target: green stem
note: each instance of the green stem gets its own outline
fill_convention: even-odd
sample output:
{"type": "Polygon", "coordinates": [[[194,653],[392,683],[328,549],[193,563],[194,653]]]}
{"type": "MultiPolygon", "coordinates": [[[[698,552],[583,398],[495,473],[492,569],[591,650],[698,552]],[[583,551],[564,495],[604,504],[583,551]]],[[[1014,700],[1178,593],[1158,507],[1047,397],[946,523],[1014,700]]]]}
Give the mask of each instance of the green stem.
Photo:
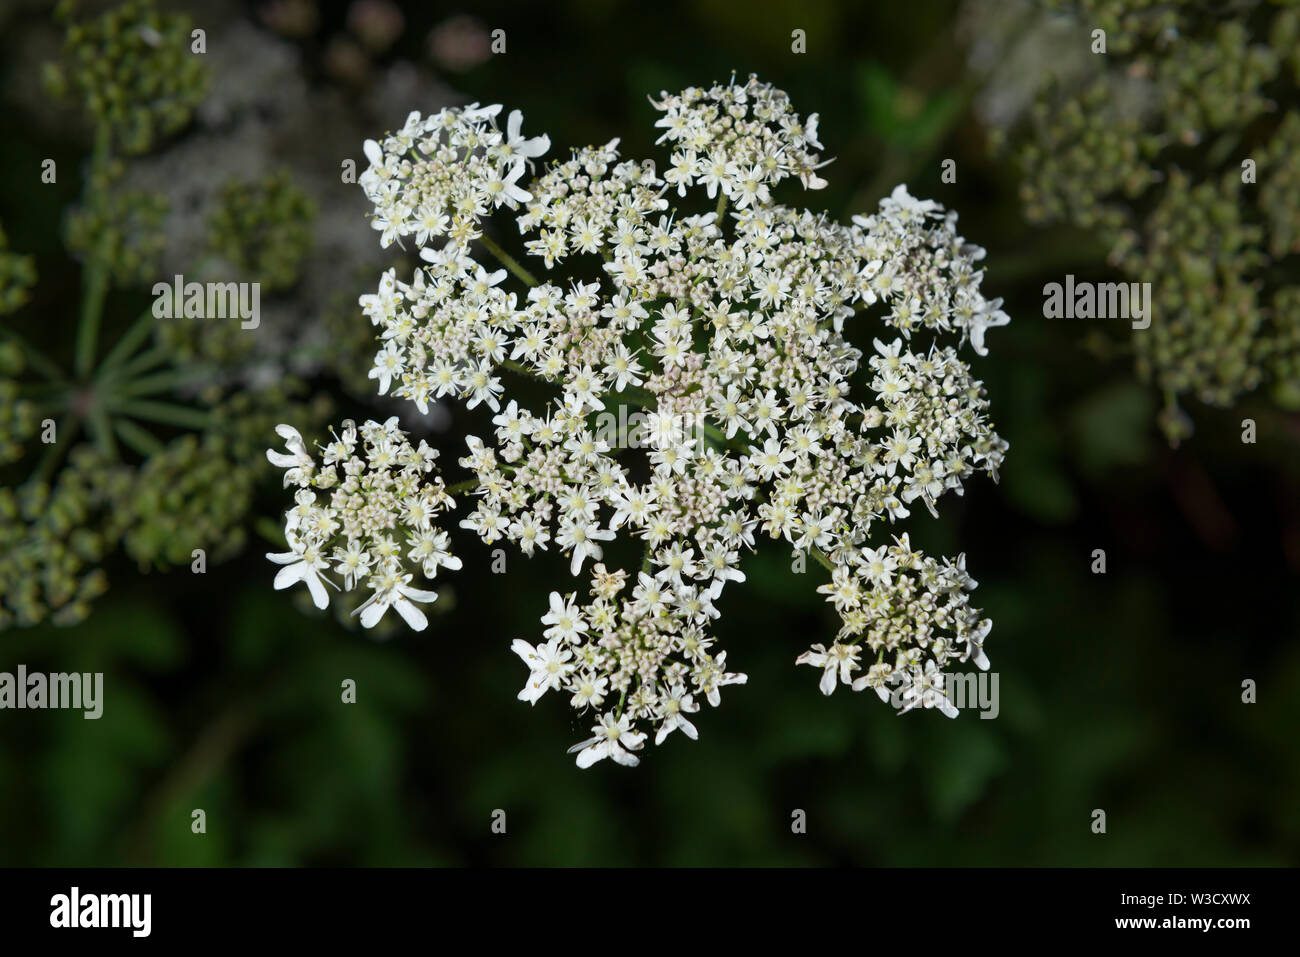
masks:
{"type": "Polygon", "coordinates": [[[0,332],[7,336],[24,352],[32,366],[52,382],[59,384],[66,384],[66,379],[59,367],[24,338],[11,328],[7,326],[0,326],[0,332]]]}
{"type": "Polygon", "coordinates": [[[554,384],[541,375],[528,368],[515,360],[506,359],[500,363],[501,367],[517,374],[523,376],[539,381],[554,384]]]}
{"type": "Polygon", "coordinates": [[[191,408],[163,402],[133,399],[112,400],[111,405],[114,411],[139,419],[190,429],[206,429],[210,424],[210,417],[207,413],[191,408]]]}
{"type": "Polygon", "coordinates": [[[107,411],[102,404],[96,403],[90,412],[87,421],[88,429],[96,445],[104,455],[112,459],[117,460],[117,449],[107,411]]]}
{"type": "Polygon", "coordinates": [[[529,287],[538,285],[538,280],[485,233],[479,236],[479,240],[498,261],[529,287]]]}
{"type": "MultiPolygon", "coordinates": [[[[118,340],[100,363],[100,379],[110,378],[110,373],[129,358],[147,339],[158,319],[154,314],[154,305],[152,304],[136,317],[132,324],[118,340]]],[[[201,275],[212,262],[212,257],[204,257],[187,271],[192,275],[201,275]]]]}
{"type": "MultiPolygon", "coordinates": [[[[93,367],[99,329],[102,319],[104,301],[108,290],[109,272],[107,236],[103,236],[95,247],[83,274],[85,278],[80,317],[76,335],[75,358],[75,371],[78,376],[85,376],[93,367]]],[[[91,208],[102,207],[103,197],[100,180],[107,162],[110,143],[109,128],[103,123],[96,128],[88,203],[91,208]]]]}
{"type": "Polygon", "coordinates": [[[144,341],[152,330],[155,321],[151,305],[137,317],[129,328],[115,344],[100,364],[100,378],[102,379],[117,366],[127,359],[144,341]]]}
{"type": "Polygon", "coordinates": [[[121,383],[112,390],[112,394],[122,397],[127,397],[152,394],[169,391],[178,386],[187,385],[203,379],[203,369],[188,369],[186,370],[168,370],[121,383]]]}
{"type": "Polygon", "coordinates": [[[185,754],[175,763],[154,791],[141,800],[142,813],[136,826],[135,848],[130,863],[154,864],[152,825],[164,817],[167,810],[201,791],[210,780],[219,773],[254,733],[261,720],[258,701],[265,700],[271,693],[268,689],[281,686],[270,685],[262,689],[256,689],[250,698],[233,703],[204,728],[185,754]]]}
{"type": "Polygon", "coordinates": [[[171,357],[170,353],[162,348],[156,347],[139,354],[120,368],[120,372],[113,377],[128,380],[148,369],[168,361],[171,357]]]}
{"type": "Polygon", "coordinates": [[[478,487],[479,483],[478,478],[463,481],[446,487],[445,491],[450,495],[455,495],[470,491],[478,487]]]}
{"type": "Polygon", "coordinates": [[[93,367],[98,335],[108,283],[108,272],[103,242],[95,251],[87,268],[85,289],[83,293],[81,315],[76,335],[75,370],[78,376],[85,376],[93,367]]]}
{"type": "Polygon", "coordinates": [[[114,423],[117,432],[122,441],[143,457],[147,458],[164,449],[164,445],[149,432],[128,419],[118,418],[114,423]]]}

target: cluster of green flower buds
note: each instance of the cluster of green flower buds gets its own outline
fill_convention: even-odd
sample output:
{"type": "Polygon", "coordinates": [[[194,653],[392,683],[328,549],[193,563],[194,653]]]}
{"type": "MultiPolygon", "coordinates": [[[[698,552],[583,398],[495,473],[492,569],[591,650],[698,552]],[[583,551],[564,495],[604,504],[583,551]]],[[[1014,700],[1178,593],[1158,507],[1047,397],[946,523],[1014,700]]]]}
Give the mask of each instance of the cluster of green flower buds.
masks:
{"type": "Polygon", "coordinates": [[[9,250],[6,235],[0,226],[0,316],[9,313],[21,307],[29,299],[30,291],[36,280],[36,272],[33,258],[29,255],[20,254],[9,250]]]}
{"type": "Polygon", "coordinates": [[[95,254],[102,255],[110,267],[114,283],[120,286],[147,285],[157,277],[159,262],[166,240],[163,222],[169,207],[166,197],[159,193],[131,190],[104,193],[99,203],[79,205],[71,210],[66,222],[65,243],[68,250],[84,260],[95,254]]]}
{"type": "Polygon", "coordinates": [[[108,129],[121,150],[129,154],[146,152],[160,139],[183,129],[206,94],[207,72],[200,57],[192,51],[191,23],[187,17],[160,13],[151,0],[130,0],[84,22],[76,19],[76,2],[63,0],[56,16],[67,24],[60,62],[47,65],[44,79],[48,90],[57,96],[74,99],[87,112],[96,128],[108,129]]]}
{"type": "Polygon", "coordinates": [[[36,431],[37,423],[36,409],[31,401],[21,396],[18,378],[22,373],[25,363],[21,349],[15,342],[0,342],[0,466],[15,461],[22,456],[24,445],[36,431]]]}
{"type": "MultiPolygon", "coordinates": [[[[250,386],[246,360],[256,340],[240,322],[160,321],[148,306],[134,323],[122,323],[106,305],[112,288],[157,284],[169,205],[160,192],[123,189],[126,155],[142,152],[183,127],[205,94],[203,58],[192,53],[189,20],[159,14],[149,0],[129,0],[102,14],[80,22],[67,2],[58,11],[68,24],[61,61],[46,69],[51,85],[84,108],[96,133],[81,198],[65,216],[64,243],[86,272],[72,365],[61,347],[47,350],[52,336],[10,325],[0,329],[0,629],[40,623],[72,624],[83,619],[109,582],[105,570],[115,553],[143,568],[185,568],[200,572],[242,549],[255,489],[271,472],[263,452],[266,435],[287,412],[316,429],[330,416],[329,400],[282,376],[250,386]]],[[[251,182],[233,182],[220,191],[211,210],[198,213],[210,223],[208,256],[185,267],[188,273],[260,282],[264,292],[293,285],[313,242],[314,204],[285,171],[251,182]]],[[[10,253],[0,231],[0,314],[23,306],[36,277],[31,257],[10,253]]]]}
{"type": "Polygon", "coordinates": [[[303,261],[313,244],[313,224],[317,210],[311,198],[294,183],[288,170],[279,170],[259,179],[251,181],[231,181],[219,192],[210,220],[210,244],[215,254],[235,267],[247,280],[261,283],[263,293],[289,287],[297,280],[303,261]]]}
{"type": "Polygon", "coordinates": [[[1300,252],[1300,8],[1294,1],[1242,0],[1229,21],[1194,4],[1173,5],[1134,0],[1051,0],[1049,5],[1075,17],[1084,37],[1104,30],[1105,54],[1097,48],[1091,77],[1048,84],[1040,93],[1027,135],[1015,147],[1023,174],[1022,198],[1031,221],[1064,221],[1096,232],[1110,251],[1110,262],[1134,280],[1153,284],[1152,323],[1132,334],[1139,374],[1161,390],[1167,402],[1160,421],[1172,442],[1182,438],[1190,427],[1177,402],[1184,395],[1222,407],[1263,385],[1282,406],[1300,407],[1297,353],[1295,263],[1287,259],[1300,252]]]}
{"type": "MultiPolygon", "coordinates": [[[[0,466],[13,461],[21,456],[23,445],[36,430],[36,412],[32,403],[20,395],[19,379],[25,367],[25,359],[20,346],[14,341],[0,341],[0,466]]],[[[30,298],[30,289],[37,280],[33,257],[9,251],[4,230],[0,227],[0,315],[10,313],[21,307],[30,298]]]]}
{"type": "Polygon", "coordinates": [[[137,465],[126,464],[86,444],[76,446],[50,481],[38,474],[15,488],[0,488],[0,631],[12,625],[30,625],[48,619],[62,625],[77,623],[89,613],[91,601],[106,590],[109,580],[99,564],[119,548],[142,569],[195,567],[196,549],[202,550],[202,561],[216,563],[233,556],[245,543],[244,523],[256,486],[271,472],[261,451],[265,433],[286,407],[319,426],[331,413],[327,398],[301,399],[303,385],[291,380],[254,393],[241,391],[222,396],[207,410],[210,426],[201,432],[181,434],[137,465]]]}
{"type": "Polygon", "coordinates": [[[192,564],[194,548],[202,548],[206,559],[217,563],[232,557],[247,543],[243,520],[250,510],[256,486],[269,475],[263,452],[264,436],[283,407],[296,408],[313,421],[324,422],[330,407],[324,398],[305,404],[294,399],[302,390],[301,383],[292,382],[252,393],[240,391],[225,395],[208,411],[213,423],[203,432],[184,434],[136,468],[128,492],[116,505],[128,522],[121,537],[125,553],[142,567],[182,567],[192,564]]]}
{"type": "Polygon", "coordinates": [[[107,589],[107,578],[98,564],[110,542],[120,533],[124,519],[110,505],[114,492],[130,482],[125,469],[106,460],[92,446],[84,445],[74,449],[52,484],[36,479],[16,488],[0,487],[0,631],[12,625],[32,625],[50,617],[56,624],[67,625],[80,621],[88,614],[91,601],[107,589]]]}

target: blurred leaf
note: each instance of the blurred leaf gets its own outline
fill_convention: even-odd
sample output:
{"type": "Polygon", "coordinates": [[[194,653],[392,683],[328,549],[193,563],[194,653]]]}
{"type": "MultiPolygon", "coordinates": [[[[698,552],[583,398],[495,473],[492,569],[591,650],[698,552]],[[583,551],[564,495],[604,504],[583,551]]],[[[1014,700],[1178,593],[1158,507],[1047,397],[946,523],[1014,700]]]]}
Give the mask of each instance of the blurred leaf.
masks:
{"type": "Polygon", "coordinates": [[[1113,467],[1143,465],[1150,460],[1154,433],[1152,425],[1155,415],[1155,403],[1151,390],[1138,383],[1125,380],[1086,397],[1073,411],[1073,427],[1076,432],[1080,464],[1096,475],[1113,467]]]}

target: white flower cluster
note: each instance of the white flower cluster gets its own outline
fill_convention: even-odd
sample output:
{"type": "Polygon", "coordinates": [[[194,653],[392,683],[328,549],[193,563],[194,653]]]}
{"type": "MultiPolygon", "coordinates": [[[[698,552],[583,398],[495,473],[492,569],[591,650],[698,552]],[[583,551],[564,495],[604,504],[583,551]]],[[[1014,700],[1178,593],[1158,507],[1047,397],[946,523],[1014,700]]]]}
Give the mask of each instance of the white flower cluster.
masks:
{"type": "Polygon", "coordinates": [[[530,160],[549,150],[549,137],[526,139],[519,133],[523,115],[517,110],[510,114],[505,135],[493,125],[501,105],[482,107],[475,104],[464,108],[446,109],[425,118],[413,111],[400,131],[387,137],[382,145],[368,139],[363,148],[370,165],[358,180],[375,209],[372,226],[381,233],[382,248],[403,237],[413,237],[417,245],[444,236],[464,244],[478,236],[481,219],[499,206],[512,208],[531,197],[516,185],[530,160]]]}
{"type": "MultiPolygon", "coordinates": [[[[466,437],[476,506],[460,524],[489,544],[509,540],[527,555],[554,547],[568,556],[574,576],[589,575],[587,588],[552,594],[540,641],[513,643],[531,673],[519,697],[532,703],[552,689],[595,718],[594,736],[575,747],[582,767],[605,757],[631,765],[649,735],[697,734],[688,716],[746,677],[731,672],[708,632],[726,583],[745,581],[740,559],[763,537],[783,541],[831,571],[823,592],[843,619],[838,636],[797,659],[822,669],[821,690],[906,687],[903,701],[950,712],[941,669],[957,661],[988,667],[981,647],[990,625],[967,601],[975,584],[959,559],[938,561],[913,550],[906,534],[873,543],[874,524],[902,520],[918,500],[934,515],[939,499],[982,471],[995,476],[1008,446],[991,428],[984,390],[956,349],[967,341],[983,356],[985,331],[1009,321],[999,303],[980,294],[982,251],[956,233],[956,215],[899,187],[872,214],[844,223],[775,202],[771,189],[788,177],[818,189],[817,117],[799,118],[783,93],[752,78],[653,100],[674,150],[667,170],[620,158],[616,141],[575,151],[520,189],[518,173],[550,143],[521,137],[517,111],[504,135],[493,126],[499,107],[446,110],[366,147],[372,166],[362,178],[385,242],[411,236],[426,263],[405,283],[391,269],[361,303],[381,342],[371,374],[382,392],[411,399],[420,408],[446,395],[494,410],[492,434],[466,437]],[[526,252],[548,270],[571,259],[579,278],[539,282],[480,228],[485,215],[503,205],[512,212],[526,252]],[[593,421],[618,406],[634,406],[645,416],[640,441],[611,440],[593,421]],[[511,375],[549,382],[557,394],[543,409],[527,409],[505,391],[511,375]],[[629,570],[608,570],[605,551],[628,543],[629,570]],[[506,268],[493,271],[475,256],[476,239],[506,268]],[[849,337],[873,341],[867,355],[849,337]]],[[[377,494],[369,501],[351,500],[370,525],[403,521],[404,499],[377,494]]]]}
{"type": "Polygon", "coordinates": [[[806,121],[793,111],[787,94],[751,76],[743,87],[733,83],[708,89],[690,88],[673,97],[664,92],[659,102],[650,103],[665,114],[654,126],[666,129],[656,143],[670,142],[675,146],[664,178],[683,197],[691,184],[703,185],[712,199],[720,188],[738,209],[771,203],[769,187],[794,174],[807,189],[819,189],[827,183],[814,173],[822,165],[817,154],[808,152],[806,147],[823,148],[817,139],[818,113],[811,114],[806,121]]]}
{"type": "Polygon", "coordinates": [[[273,583],[278,590],[304,581],[318,609],[327,608],[328,594],[323,583],[338,587],[326,574],[331,564],[347,590],[367,585],[373,592],[355,611],[364,627],[372,628],[392,606],[412,629],[424,630],[428,619],[415,603],[436,601],[436,593],[415,588],[410,584],[416,568],[432,580],[439,566],[458,570],[463,563],[450,554],[447,533],[433,527],[436,515],[455,506],[440,477],[433,473],[438,452],[423,442],[413,448],[393,417],[383,423],[368,421],[358,428],[351,420],[344,420],[341,431],[322,451],[319,466],[297,431],[283,424],[276,430],[286,442],[287,452],[267,451],[273,465],[285,469],[284,484],[296,486],[295,506],[286,513],[285,536],[291,551],[267,554],[268,559],[283,566],[273,583]],[[329,495],[326,502],[318,504],[318,491],[329,495]]]}

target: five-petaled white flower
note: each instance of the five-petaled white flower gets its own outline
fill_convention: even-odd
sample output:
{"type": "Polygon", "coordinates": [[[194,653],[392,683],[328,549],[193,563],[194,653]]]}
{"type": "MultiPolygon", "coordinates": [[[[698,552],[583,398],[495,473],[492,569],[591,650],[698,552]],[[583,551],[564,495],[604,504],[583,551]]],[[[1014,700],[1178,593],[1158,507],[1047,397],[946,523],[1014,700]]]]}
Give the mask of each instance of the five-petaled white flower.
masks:
{"type": "Polygon", "coordinates": [[[828,695],[832,694],[838,683],[853,685],[852,672],[858,668],[858,653],[855,647],[834,643],[829,650],[820,644],[815,644],[796,659],[796,664],[806,664],[824,669],[819,686],[823,694],[828,695]]]}
{"type": "Polygon", "coordinates": [[[570,662],[573,653],[567,648],[562,646],[559,638],[554,638],[549,641],[534,646],[518,638],[512,644],[512,649],[531,669],[528,681],[518,695],[519,699],[534,704],[548,690],[559,689],[564,679],[575,667],[570,662]]]}
{"type": "Polygon", "coordinates": [[[413,602],[431,603],[437,600],[436,592],[414,588],[408,584],[412,577],[409,573],[398,578],[390,572],[371,579],[371,586],[376,592],[352,613],[360,616],[361,625],[366,628],[372,628],[377,624],[389,607],[393,607],[412,630],[421,631],[428,625],[427,617],[413,602]]]}
{"type": "MultiPolygon", "coordinates": [[[[283,590],[300,581],[306,584],[316,607],[322,610],[328,606],[328,594],[323,583],[329,581],[321,575],[321,570],[328,568],[328,563],[315,546],[303,543],[299,539],[296,543],[299,547],[288,552],[280,553],[266,553],[266,557],[273,562],[283,566],[275,577],[274,586],[275,590],[283,590]]],[[[295,544],[296,537],[291,540],[291,546],[295,544]]],[[[293,533],[286,531],[287,536],[293,533]]]]}
{"type": "Polygon", "coordinates": [[[640,759],[630,752],[641,749],[646,739],[646,734],[632,731],[630,718],[625,714],[617,717],[611,712],[601,717],[601,722],[593,727],[594,736],[570,748],[569,753],[579,752],[575,763],[581,768],[586,768],[607,757],[620,764],[627,766],[636,766],[640,759]]]}

